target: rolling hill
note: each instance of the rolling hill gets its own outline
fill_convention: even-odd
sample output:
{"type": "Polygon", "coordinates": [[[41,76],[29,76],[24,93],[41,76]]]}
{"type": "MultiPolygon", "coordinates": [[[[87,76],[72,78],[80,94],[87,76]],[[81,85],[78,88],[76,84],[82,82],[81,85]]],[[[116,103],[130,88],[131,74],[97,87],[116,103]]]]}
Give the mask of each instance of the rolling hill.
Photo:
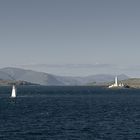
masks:
{"type": "MultiPolygon", "coordinates": [[[[42,72],[33,71],[31,70],[27,70],[19,68],[15,68],[7,67],[8,68],[4,68],[0,69],[0,79],[3,80],[9,80],[24,81],[28,81],[26,82],[33,83],[43,85],[51,86],[52,85],[58,86],[65,85],[69,86],[74,85],[86,85],[90,83],[92,84],[93,83],[98,85],[99,84],[106,83],[114,80],[114,75],[101,74],[88,76],[82,77],[63,76],[58,76],[42,72]]],[[[128,79],[129,77],[125,75],[118,75],[118,78],[121,80],[128,79]]]]}

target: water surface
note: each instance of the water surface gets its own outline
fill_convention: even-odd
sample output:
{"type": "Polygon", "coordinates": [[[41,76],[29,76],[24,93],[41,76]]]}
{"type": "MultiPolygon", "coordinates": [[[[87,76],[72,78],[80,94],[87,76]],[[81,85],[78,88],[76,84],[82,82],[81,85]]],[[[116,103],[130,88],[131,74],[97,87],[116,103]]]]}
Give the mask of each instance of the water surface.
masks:
{"type": "Polygon", "coordinates": [[[11,93],[11,87],[0,87],[0,139],[9,140],[32,140],[30,139],[37,140],[127,140],[140,139],[140,90],[132,89],[108,89],[96,87],[55,87],[33,86],[25,86],[17,88],[17,98],[13,99],[9,98],[11,93]]]}

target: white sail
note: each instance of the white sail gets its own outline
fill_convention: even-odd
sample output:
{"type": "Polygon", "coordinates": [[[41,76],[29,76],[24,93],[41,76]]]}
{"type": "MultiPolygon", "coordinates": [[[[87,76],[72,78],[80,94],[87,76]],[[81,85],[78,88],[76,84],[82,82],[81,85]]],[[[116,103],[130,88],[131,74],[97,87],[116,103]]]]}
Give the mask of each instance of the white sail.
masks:
{"type": "Polygon", "coordinates": [[[14,98],[16,97],[16,89],[15,85],[13,85],[12,90],[12,92],[11,97],[14,98]]]}

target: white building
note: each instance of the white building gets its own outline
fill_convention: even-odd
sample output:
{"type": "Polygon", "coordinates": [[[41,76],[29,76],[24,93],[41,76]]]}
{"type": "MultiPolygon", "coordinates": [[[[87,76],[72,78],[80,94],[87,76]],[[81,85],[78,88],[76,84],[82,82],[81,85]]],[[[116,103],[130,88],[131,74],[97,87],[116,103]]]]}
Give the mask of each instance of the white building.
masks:
{"type": "Polygon", "coordinates": [[[115,83],[109,86],[109,88],[122,87],[124,87],[124,84],[122,83],[118,83],[118,79],[116,75],[115,79],[115,83]]]}

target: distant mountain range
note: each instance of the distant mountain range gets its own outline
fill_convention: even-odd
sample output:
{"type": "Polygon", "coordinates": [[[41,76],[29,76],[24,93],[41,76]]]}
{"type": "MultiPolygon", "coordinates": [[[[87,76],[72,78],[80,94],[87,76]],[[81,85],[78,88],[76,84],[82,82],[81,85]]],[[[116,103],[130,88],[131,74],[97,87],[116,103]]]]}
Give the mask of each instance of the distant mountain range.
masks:
{"type": "MultiPolygon", "coordinates": [[[[4,68],[0,69],[0,80],[8,80],[21,81],[25,81],[31,83],[37,84],[50,86],[53,85],[59,86],[62,85],[69,85],[67,86],[76,85],[89,85],[91,83],[98,85],[103,83],[107,83],[113,81],[114,81],[114,79],[115,75],[103,74],[94,75],[82,77],[63,76],[58,76],[42,72],[38,72],[30,70],[20,69],[22,68],[16,68],[6,67],[8,68],[4,68]]],[[[118,75],[118,79],[120,80],[124,80],[129,78],[129,77],[123,74],[122,75],[118,75]]]]}

